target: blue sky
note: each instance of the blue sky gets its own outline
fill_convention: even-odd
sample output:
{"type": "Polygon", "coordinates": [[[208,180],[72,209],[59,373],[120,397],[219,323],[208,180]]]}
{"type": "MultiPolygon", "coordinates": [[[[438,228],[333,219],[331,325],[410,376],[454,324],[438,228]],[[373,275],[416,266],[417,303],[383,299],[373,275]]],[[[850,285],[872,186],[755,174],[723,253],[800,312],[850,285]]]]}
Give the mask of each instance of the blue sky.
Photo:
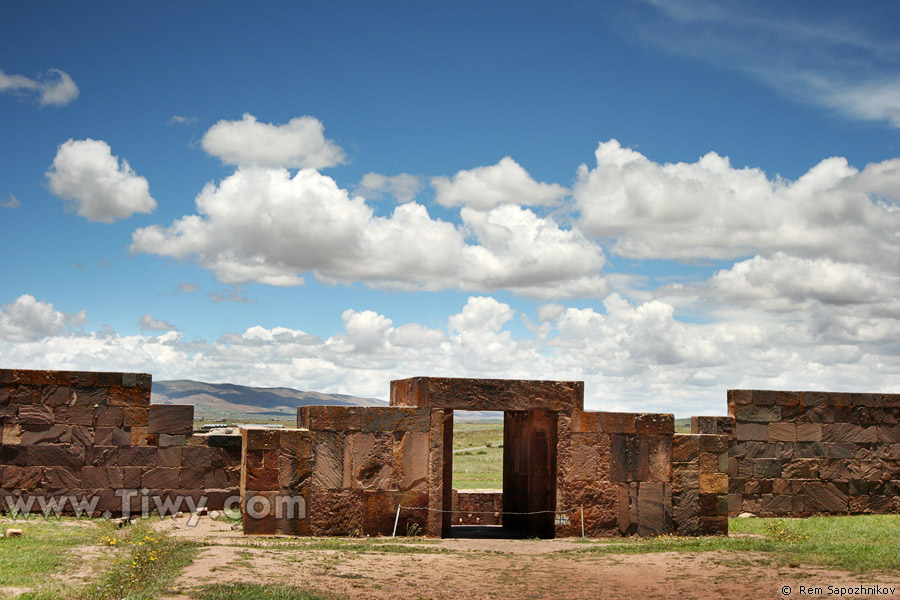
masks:
{"type": "Polygon", "coordinates": [[[897,3],[665,2],[571,2],[362,3],[104,3],[95,5],[4,3],[0,12],[0,242],[4,257],[0,288],[0,363],[5,367],[145,371],[159,379],[186,378],[386,397],[389,379],[418,375],[584,379],[589,408],[713,415],[725,411],[725,389],[740,387],[900,391],[900,147],[900,46],[897,3]]]}

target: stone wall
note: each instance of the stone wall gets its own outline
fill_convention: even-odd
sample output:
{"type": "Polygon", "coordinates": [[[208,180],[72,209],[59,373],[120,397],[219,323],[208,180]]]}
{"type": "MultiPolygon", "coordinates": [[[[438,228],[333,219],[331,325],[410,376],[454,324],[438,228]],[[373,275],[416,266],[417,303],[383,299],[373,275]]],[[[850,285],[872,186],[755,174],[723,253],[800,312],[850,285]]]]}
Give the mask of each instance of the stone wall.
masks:
{"type": "Polygon", "coordinates": [[[91,512],[116,514],[148,508],[173,507],[181,499],[178,510],[188,510],[188,498],[196,506],[203,497],[208,508],[221,508],[228,497],[237,495],[240,469],[240,448],[235,446],[235,436],[193,436],[193,406],[150,405],[151,379],[147,374],[9,370],[0,370],[0,507],[10,508],[30,497],[62,503],[62,513],[72,513],[71,499],[99,498],[91,512]]]}
{"type": "MultiPolygon", "coordinates": [[[[311,406],[298,409],[299,429],[243,429],[243,470],[241,480],[244,532],[252,534],[332,535],[391,535],[398,505],[403,506],[397,531],[404,532],[413,524],[424,532],[428,530],[430,513],[426,510],[444,490],[432,485],[433,435],[441,436],[442,410],[408,408],[398,409],[375,407],[311,406]],[[294,514],[279,514],[274,508],[302,497],[303,512],[294,514]],[[252,504],[271,508],[264,516],[255,516],[248,508],[252,504]]],[[[441,513],[437,514],[430,526],[440,531],[441,513]]],[[[435,446],[442,452],[442,443],[435,446]]]]}
{"type": "Polygon", "coordinates": [[[723,434],[676,434],[673,439],[672,464],[672,503],[674,532],[678,535],[705,535],[728,534],[728,498],[729,478],[728,474],[729,458],[728,452],[730,437],[723,434]]]}
{"type": "Polygon", "coordinates": [[[881,394],[728,390],[728,412],[735,422],[735,433],[731,444],[729,512],[733,515],[746,510],[760,516],[792,516],[900,512],[900,394],[881,394]]]}
{"type": "Polygon", "coordinates": [[[452,496],[453,525],[502,525],[503,495],[502,490],[481,490],[475,489],[459,490],[453,489],[452,496]]]}

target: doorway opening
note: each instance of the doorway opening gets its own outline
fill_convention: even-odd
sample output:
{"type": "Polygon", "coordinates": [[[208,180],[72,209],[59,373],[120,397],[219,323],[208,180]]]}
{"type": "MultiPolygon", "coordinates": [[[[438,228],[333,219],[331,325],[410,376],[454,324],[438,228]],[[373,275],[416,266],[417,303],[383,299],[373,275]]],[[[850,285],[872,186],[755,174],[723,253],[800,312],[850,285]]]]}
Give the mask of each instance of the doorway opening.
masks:
{"type": "Polygon", "coordinates": [[[508,411],[493,414],[489,422],[482,414],[466,415],[467,411],[451,411],[449,428],[452,434],[445,439],[445,444],[451,445],[450,452],[445,448],[444,482],[445,498],[452,511],[444,521],[444,537],[554,538],[555,531],[557,448],[557,412],[540,410],[508,411]]]}

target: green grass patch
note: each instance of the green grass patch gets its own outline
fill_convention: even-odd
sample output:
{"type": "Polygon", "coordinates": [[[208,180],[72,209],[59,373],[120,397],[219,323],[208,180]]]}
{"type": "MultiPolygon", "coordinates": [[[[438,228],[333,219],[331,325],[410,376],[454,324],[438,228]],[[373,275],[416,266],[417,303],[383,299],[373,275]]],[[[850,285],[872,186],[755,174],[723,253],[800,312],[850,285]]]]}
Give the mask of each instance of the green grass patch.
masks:
{"type": "Polygon", "coordinates": [[[503,451],[503,422],[498,423],[454,423],[454,434],[453,447],[455,451],[453,457],[453,487],[457,489],[502,489],[503,451]]]}
{"type": "Polygon", "coordinates": [[[338,600],[339,596],[334,595],[288,585],[274,584],[265,585],[249,583],[221,583],[202,586],[191,591],[191,597],[200,600],[338,600]]]}
{"type": "Polygon", "coordinates": [[[629,538],[587,542],[586,546],[568,552],[579,553],[611,554],[663,552],[729,551],[763,553],[768,555],[767,559],[784,566],[814,565],[856,572],[877,571],[897,571],[900,567],[900,515],[860,515],[847,517],[814,517],[806,519],[733,519],[729,521],[731,536],[691,537],[662,536],[655,538],[629,538]]]}
{"type": "Polygon", "coordinates": [[[23,536],[0,539],[0,587],[19,587],[56,593],[66,587],[60,579],[55,578],[73,570],[80,558],[73,550],[79,547],[96,545],[98,536],[107,531],[112,531],[112,526],[106,521],[87,522],[83,525],[78,522],[66,524],[60,519],[32,515],[26,519],[20,517],[16,519],[5,517],[0,519],[0,531],[5,532],[9,527],[23,530],[23,536]]]}
{"type": "Polygon", "coordinates": [[[119,531],[106,519],[84,521],[85,527],[77,519],[30,517],[25,520],[0,519],[0,528],[17,527],[23,530],[23,537],[0,540],[0,586],[29,589],[16,600],[57,600],[61,598],[76,600],[149,600],[162,596],[168,585],[193,558],[196,549],[192,544],[174,540],[151,531],[147,522],[142,521],[119,531]],[[93,548],[91,563],[95,579],[88,586],[65,578],[83,564],[83,549],[89,546],[93,548]]]}

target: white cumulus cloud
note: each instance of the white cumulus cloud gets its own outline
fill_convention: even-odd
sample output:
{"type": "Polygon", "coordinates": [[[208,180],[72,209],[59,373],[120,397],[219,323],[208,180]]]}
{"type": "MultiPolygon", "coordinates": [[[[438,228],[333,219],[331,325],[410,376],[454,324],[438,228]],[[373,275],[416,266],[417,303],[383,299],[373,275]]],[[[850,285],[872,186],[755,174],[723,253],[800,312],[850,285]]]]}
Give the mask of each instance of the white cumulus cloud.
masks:
{"type": "Polygon", "coordinates": [[[158,205],[149,193],[149,184],[145,178],[136,174],[126,160],[121,160],[112,154],[110,146],[104,141],[89,138],[84,140],[69,140],[61,145],[47,174],[49,186],[53,193],[64,200],[73,201],[77,214],[91,221],[109,223],[129,217],[135,213],[151,213],[158,205]]]}
{"type": "Polygon", "coordinates": [[[199,214],[186,216],[165,227],[156,225],[133,232],[132,251],[184,259],[193,256],[226,284],[256,282],[280,286],[301,285],[309,272],[325,283],[365,282],[371,286],[416,290],[468,289],[488,291],[507,288],[540,297],[584,295],[604,290],[605,282],[597,273],[605,262],[601,248],[575,230],[563,230],[551,218],[541,218],[526,209],[509,205],[484,213],[463,208],[461,227],[430,217],[425,207],[415,202],[397,205],[389,217],[376,216],[362,197],[352,197],[332,179],[308,168],[291,175],[286,169],[241,168],[218,184],[208,183],[196,199],[199,214]]]}
{"type": "Polygon", "coordinates": [[[826,158],[794,182],[778,178],[771,181],[761,169],[731,167],[729,159],[712,152],[693,163],[659,164],[613,140],[599,144],[595,153],[597,167],[580,166],[574,194],[583,231],[594,236],[615,239],[611,250],[626,257],[675,259],[734,258],[750,254],[782,251],[806,257],[826,257],[845,262],[874,262],[895,270],[900,269],[900,253],[896,252],[900,215],[896,205],[900,197],[900,158],[872,164],[859,171],[839,157],[826,158]]]}
{"type": "Polygon", "coordinates": [[[223,163],[234,165],[252,165],[264,167],[277,167],[321,169],[343,163],[346,159],[343,149],[333,141],[324,137],[324,125],[316,118],[309,116],[297,117],[282,125],[260,122],[251,114],[245,113],[240,121],[220,120],[205,133],[201,141],[203,149],[208,153],[221,159],[223,163]]]}
{"type": "Polygon", "coordinates": [[[57,69],[50,69],[45,76],[34,79],[21,75],[8,75],[0,69],[0,92],[10,92],[22,95],[35,95],[38,102],[43,106],[63,106],[68,104],[78,97],[79,89],[70,76],[64,71],[57,69]]]}
{"type": "Polygon", "coordinates": [[[545,206],[555,204],[568,193],[568,189],[556,183],[543,183],[535,181],[522,166],[510,157],[505,157],[495,165],[478,167],[473,169],[459,171],[451,178],[441,176],[432,178],[431,183],[435,190],[435,200],[444,207],[466,206],[478,210],[486,211],[502,204],[515,204],[527,206],[545,206]]]}
{"type": "Polygon", "coordinates": [[[66,326],[83,323],[86,319],[85,310],[75,314],[69,314],[57,311],[51,303],[39,301],[33,296],[26,294],[17,298],[14,302],[5,304],[0,309],[0,337],[15,342],[32,341],[62,333],[66,326]]]}

